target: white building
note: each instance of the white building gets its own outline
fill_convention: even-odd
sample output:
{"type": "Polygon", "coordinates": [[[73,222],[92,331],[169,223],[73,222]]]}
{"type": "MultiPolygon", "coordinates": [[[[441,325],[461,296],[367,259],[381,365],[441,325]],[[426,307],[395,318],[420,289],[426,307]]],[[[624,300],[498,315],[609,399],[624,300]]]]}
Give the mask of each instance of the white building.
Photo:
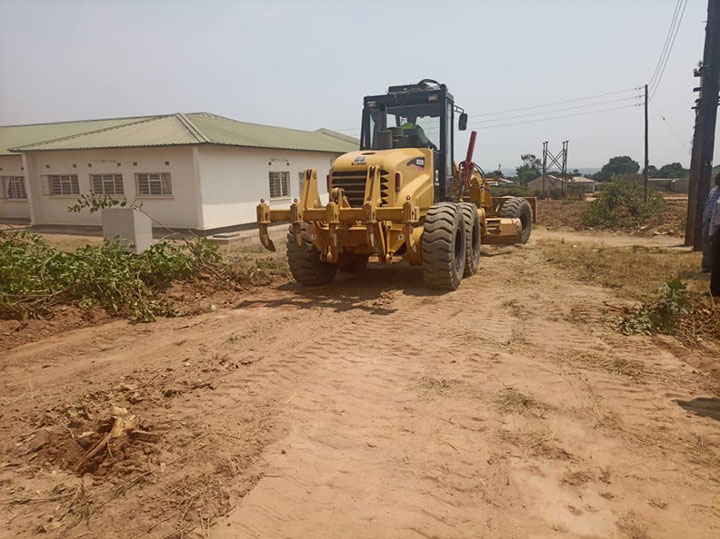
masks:
{"type": "Polygon", "coordinates": [[[36,125],[0,127],[0,220],[27,219],[33,225],[100,225],[100,216],[86,211],[71,214],[67,209],[83,194],[104,194],[142,203],[144,210],[163,226],[204,231],[249,224],[255,221],[255,206],[262,197],[269,201],[271,206],[286,207],[300,194],[300,178],[306,168],[317,168],[321,194],[327,196],[325,178],[334,159],[339,155],[358,148],[359,140],[328,130],[304,131],[240,122],[208,113],[194,113],[36,125]]]}

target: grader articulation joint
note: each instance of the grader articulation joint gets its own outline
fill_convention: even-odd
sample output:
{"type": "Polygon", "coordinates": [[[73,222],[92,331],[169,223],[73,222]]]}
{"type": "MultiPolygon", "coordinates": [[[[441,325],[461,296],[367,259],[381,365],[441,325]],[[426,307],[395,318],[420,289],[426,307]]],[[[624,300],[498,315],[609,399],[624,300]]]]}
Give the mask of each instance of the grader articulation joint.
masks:
{"type": "Polygon", "coordinates": [[[481,244],[510,244],[528,241],[536,211],[535,198],[493,197],[481,169],[472,161],[476,132],[472,133],[466,159],[458,166],[453,162],[455,113],[459,113],[459,129],[465,129],[467,117],[444,85],[426,78],[417,84],[389,87],[387,94],[364,97],[360,150],[342,155],[334,161],[328,179],[327,203],[323,203],[318,185],[317,170],[305,170],[300,198],[294,200],[289,209],[272,209],[264,200],[257,206],[257,215],[261,244],[274,252],[275,246],[268,233],[268,226],[274,222],[289,222],[287,253],[291,273],[300,284],[312,286],[330,283],[337,271],[354,272],[364,269],[371,255],[381,263],[389,264],[401,257],[413,265],[422,266],[424,280],[431,287],[453,290],[459,286],[461,279],[474,274],[478,269],[481,244]]]}

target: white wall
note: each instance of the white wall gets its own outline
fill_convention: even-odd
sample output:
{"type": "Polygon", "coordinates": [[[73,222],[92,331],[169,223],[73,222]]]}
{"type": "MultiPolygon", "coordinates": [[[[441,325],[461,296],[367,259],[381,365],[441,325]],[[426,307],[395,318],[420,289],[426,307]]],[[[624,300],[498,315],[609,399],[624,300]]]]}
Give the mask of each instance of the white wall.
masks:
{"type": "Polygon", "coordinates": [[[323,202],[327,201],[326,175],[330,172],[331,162],[340,154],[332,153],[211,146],[197,146],[198,164],[198,173],[201,180],[202,229],[210,229],[256,222],[256,207],[260,199],[264,198],[274,208],[289,208],[293,198],[300,196],[300,183],[299,174],[308,168],[316,168],[318,172],[318,184],[323,202]],[[290,171],[290,193],[287,198],[270,200],[269,183],[269,171],[290,171]]]}
{"type": "MultiPolygon", "coordinates": [[[[4,181],[0,181],[0,218],[13,218],[30,219],[30,212],[28,199],[6,199],[4,193],[5,186],[4,181]]],[[[0,177],[7,176],[25,176],[22,158],[19,154],[10,156],[0,156],[0,177]]],[[[27,180],[26,182],[26,192],[27,190],[27,180]]]]}
{"type": "Polygon", "coordinates": [[[77,201],[78,195],[54,196],[43,193],[41,176],[77,174],[81,194],[89,194],[91,189],[90,175],[102,173],[122,174],[126,199],[143,202],[143,209],[156,220],[168,227],[189,228],[199,228],[198,188],[192,146],[174,147],[170,146],[157,148],[29,152],[23,155],[27,176],[28,194],[32,202],[31,217],[33,225],[101,225],[100,213],[92,214],[85,210],[79,213],[70,213],[66,209],[77,201]],[[171,173],[172,195],[165,197],[141,197],[136,194],[135,173],[153,173],[166,172],[171,173]]]}

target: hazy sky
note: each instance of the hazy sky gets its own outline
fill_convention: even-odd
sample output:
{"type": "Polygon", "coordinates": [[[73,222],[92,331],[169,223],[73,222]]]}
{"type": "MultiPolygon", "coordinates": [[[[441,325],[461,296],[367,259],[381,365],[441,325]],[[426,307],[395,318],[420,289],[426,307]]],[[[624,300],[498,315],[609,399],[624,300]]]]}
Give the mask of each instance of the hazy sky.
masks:
{"type": "MultiPolygon", "coordinates": [[[[61,0],[0,0],[0,125],[181,112],[208,111],[240,120],[305,129],[332,128],[351,134],[358,129],[363,95],[385,92],[388,85],[433,78],[446,83],[458,102],[471,116],[471,125],[484,126],[520,122],[633,104],[633,91],[539,109],[491,115],[487,113],[631,89],[647,82],[656,66],[673,14],[676,0],[565,0],[383,1],[305,0],[301,1],[61,0]],[[568,109],[543,115],[538,111],[568,109]]],[[[611,155],[628,154],[641,163],[643,148],[643,108],[635,108],[480,130],[475,160],[487,167],[515,167],[521,153],[542,153],[542,141],[550,140],[550,150],[559,150],[563,140],[569,140],[569,167],[601,166],[611,155]]],[[[650,107],[651,163],[658,165],[675,160],[689,167],[695,79],[691,70],[702,56],[707,0],[689,0],[664,77],[650,107]]]]}

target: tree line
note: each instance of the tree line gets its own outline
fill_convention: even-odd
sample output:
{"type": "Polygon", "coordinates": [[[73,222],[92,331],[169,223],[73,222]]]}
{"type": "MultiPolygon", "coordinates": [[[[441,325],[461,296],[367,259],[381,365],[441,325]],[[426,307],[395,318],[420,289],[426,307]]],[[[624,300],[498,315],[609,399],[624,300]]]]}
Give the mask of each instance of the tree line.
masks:
{"type": "MultiPolygon", "coordinates": [[[[601,182],[610,181],[614,175],[637,174],[641,171],[639,163],[628,156],[614,156],[598,172],[588,177],[601,182]]],[[[542,175],[542,162],[535,154],[521,154],[521,164],[517,167],[515,176],[506,178],[520,184],[524,185],[542,175]]],[[[689,176],[689,169],[685,169],[679,161],[663,165],[659,169],[654,165],[649,165],[647,175],[651,178],[685,178],[689,176]]],[[[490,172],[487,176],[493,178],[505,178],[500,170],[490,172]]],[[[571,177],[580,176],[579,170],[574,169],[567,172],[571,177]]]]}

